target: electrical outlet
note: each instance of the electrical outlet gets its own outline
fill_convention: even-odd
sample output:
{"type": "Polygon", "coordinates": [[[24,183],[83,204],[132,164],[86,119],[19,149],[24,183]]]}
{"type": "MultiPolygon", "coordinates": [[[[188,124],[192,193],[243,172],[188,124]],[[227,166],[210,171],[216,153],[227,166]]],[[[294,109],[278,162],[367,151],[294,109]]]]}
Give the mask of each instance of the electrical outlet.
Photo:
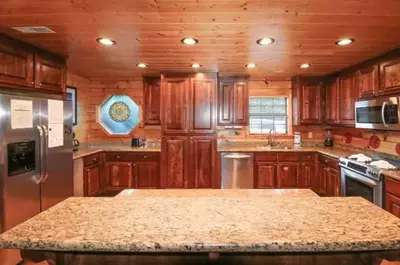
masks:
{"type": "Polygon", "coordinates": [[[311,139],[313,138],[313,132],[308,132],[308,138],[311,139]]]}

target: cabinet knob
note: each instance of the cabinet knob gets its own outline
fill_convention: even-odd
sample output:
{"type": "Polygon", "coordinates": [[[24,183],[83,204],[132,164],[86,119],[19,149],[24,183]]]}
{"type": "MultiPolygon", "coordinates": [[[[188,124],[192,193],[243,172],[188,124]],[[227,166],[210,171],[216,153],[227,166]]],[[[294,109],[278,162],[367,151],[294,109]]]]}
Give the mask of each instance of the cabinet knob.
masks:
{"type": "Polygon", "coordinates": [[[325,159],[325,163],[328,163],[330,161],[326,160],[325,159]]]}
{"type": "Polygon", "coordinates": [[[286,171],[288,170],[288,167],[286,167],[282,168],[286,171]]]}
{"type": "Polygon", "coordinates": [[[92,161],[95,162],[97,161],[97,158],[92,158],[92,161]]]}
{"type": "Polygon", "coordinates": [[[144,159],[148,158],[146,157],[148,156],[144,156],[144,159]]]}
{"type": "Polygon", "coordinates": [[[120,156],[117,156],[117,159],[120,159],[120,156]]]}
{"type": "Polygon", "coordinates": [[[31,84],[33,85],[34,83],[32,80],[31,84]]]}

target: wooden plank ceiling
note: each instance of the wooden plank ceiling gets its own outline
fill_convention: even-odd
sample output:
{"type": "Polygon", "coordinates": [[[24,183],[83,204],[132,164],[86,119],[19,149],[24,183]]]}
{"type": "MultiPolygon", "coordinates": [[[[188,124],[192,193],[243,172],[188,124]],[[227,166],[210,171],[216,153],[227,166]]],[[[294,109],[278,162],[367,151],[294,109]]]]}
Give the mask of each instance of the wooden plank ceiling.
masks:
{"type": "Polygon", "coordinates": [[[145,73],[157,73],[167,71],[191,71],[190,64],[196,62],[203,65],[202,70],[215,71],[225,74],[249,74],[253,76],[290,77],[300,74],[305,75],[321,75],[328,74],[400,46],[400,0],[233,0],[49,0],[2,0],[0,8],[0,31],[42,47],[49,50],[69,57],[69,69],[88,78],[119,78],[139,76],[145,73]],[[47,26],[57,34],[22,34],[11,29],[14,26],[47,26]],[[116,46],[106,47],[99,44],[94,40],[102,36],[111,38],[118,42],[116,46]],[[335,46],[334,42],[343,37],[351,37],[356,39],[354,44],[344,47],[335,46]],[[274,37],[275,43],[267,47],[257,45],[256,40],[262,37],[274,37]],[[199,44],[192,46],[184,46],[179,40],[188,36],[199,39],[199,44]],[[250,61],[258,64],[257,68],[249,70],[243,66],[250,61]],[[149,65],[149,69],[137,69],[136,64],[143,61],[149,65]],[[303,63],[310,63],[313,67],[301,70],[298,66],[303,63]]]}

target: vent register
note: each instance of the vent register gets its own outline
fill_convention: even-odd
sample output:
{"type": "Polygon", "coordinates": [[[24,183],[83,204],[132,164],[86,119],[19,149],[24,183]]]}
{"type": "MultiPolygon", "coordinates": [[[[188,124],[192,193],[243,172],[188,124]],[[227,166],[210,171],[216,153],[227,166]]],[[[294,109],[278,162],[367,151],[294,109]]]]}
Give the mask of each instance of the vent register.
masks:
{"type": "Polygon", "coordinates": [[[49,34],[54,33],[56,32],[44,26],[27,26],[25,27],[12,27],[12,29],[16,30],[22,33],[29,34],[49,34]]]}

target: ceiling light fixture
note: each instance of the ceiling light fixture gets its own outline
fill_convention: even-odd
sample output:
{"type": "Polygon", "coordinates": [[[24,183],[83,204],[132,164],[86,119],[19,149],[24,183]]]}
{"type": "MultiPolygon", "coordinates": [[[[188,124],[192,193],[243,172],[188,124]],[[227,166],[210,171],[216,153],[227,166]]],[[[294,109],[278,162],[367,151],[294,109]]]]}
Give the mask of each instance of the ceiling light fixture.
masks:
{"type": "Polygon", "coordinates": [[[275,40],[273,38],[269,38],[269,37],[267,38],[262,38],[257,40],[257,44],[265,46],[274,43],[275,40]]]}
{"type": "Polygon", "coordinates": [[[248,63],[246,66],[247,68],[252,69],[256,67],[257,65],[254,63],[248,63]]]}
{"type": "Polygon", "coordinates": [[[338,40],[335,44],[341,46],[342,46],[348,45],[354,42],[356,40],[352,38],[345,38],[343,39],[338,40]]]}
{"type": "Polygon", "coordinates": [[[139,63],[138,62],[137,67],[142,68],[146,68],[149,66],[147,64],[143,63],[139,63]]]}
{"type": "Polygon", "coordinates": [[[117,43],[114,40],[106,38],[98,38],[96,41],[104,45],[109,46],[114,45],[117,43]]]}
{"type": "Polygon", "coordinates": [[[203,65],[201,65],[197,63],[195,63],[191,64],[191,67],[194,68],[199,68],[203,65]]]}
{"type": "Polygon", "coordinates": [[[184,44],[189,45],[193,45],[198,43],[199,41],[196,39],[188,37],[184,38],[180,41],[184,44]]]}
{"type": "Polygon", "coordinates": [[[303,63],[305,64],[301,64],[299,67],[303,69],[309,68],[311,65],[307,63],[303,63]]]}

